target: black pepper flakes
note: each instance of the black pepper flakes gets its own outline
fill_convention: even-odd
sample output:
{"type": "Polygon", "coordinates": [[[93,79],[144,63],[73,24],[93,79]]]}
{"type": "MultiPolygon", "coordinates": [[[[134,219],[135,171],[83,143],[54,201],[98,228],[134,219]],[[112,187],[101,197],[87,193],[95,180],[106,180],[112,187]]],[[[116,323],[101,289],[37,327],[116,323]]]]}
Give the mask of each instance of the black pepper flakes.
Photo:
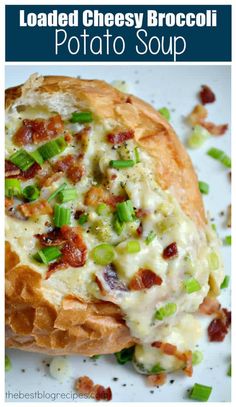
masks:
{"type": "Polygon", "coordinates": [[[120,380],[116,377],[115,377],[111,380],[116,381],[120,380]]]}

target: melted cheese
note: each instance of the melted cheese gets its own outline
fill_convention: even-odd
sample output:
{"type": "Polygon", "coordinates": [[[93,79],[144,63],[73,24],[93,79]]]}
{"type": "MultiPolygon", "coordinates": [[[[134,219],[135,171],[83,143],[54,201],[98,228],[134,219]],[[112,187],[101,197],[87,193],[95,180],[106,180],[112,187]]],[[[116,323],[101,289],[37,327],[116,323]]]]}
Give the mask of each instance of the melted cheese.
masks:
{"type": "MultiPolygon", "coordinates": [[[[112,149],[105,136],[106,132],[117,125],[109,120],[103,123],[96,122],[92,123],[88,144],[84,158],[86,177],[76,184],[79,198],[76,202],[69,202],[65,205],[73,210],[77,208],[84,209],[84,195],[89,188],[97,183],[97,175],[105,179],[112,170],[117,179],[111,181],[107,180],[107,184],[113,194],[118,194],[124,189],[135,207],[145,209],[149,214],[143,219],[143,235],[140,239],[141,251],[134,254],[124,253],[124,246],[128,240],[136,238],[137,223],[127,225],[119,237],[111,227],[112,215],[107,215],[106,219],[97,215],[92,208],[88,208],[90,228],[84,229],[83,237],[89,252],[103,240],[113,244],[116,255],[114,261],[119,278],[128,285],[130,280],[140,268],[150,269],[163,279],[162,285],[141,291],[113,292],[108,294],[108,300],[112,296],[112,300],[120,306],[132,335],[139,340],[140,345],[136,346],[135,363],[139,370],[149,371],[158,362],[166,370],[174,370],[182,367],[181,363],[172,356],[163,355],[160,350],[152,348],[150,344],[157,340],[170,343],[177,346],[179,350],[193,349],[200,335],[199,322],[193,316],[209,290],[209,276],[211,275],[218,289],[223,279],[223,267],[219,255],[219,267],[215,270],[211,270],[208,263],[208,255],[213,251],[218,253],[219,241],[210,226],[206,226],[206,230],[200,230],[184,213],[170,192],[162,190],[155,181],[152,171],[152,164],[149,157],[144,151],[140,151],[141,162],[132,168],[117,171],[109,169],[109,161],[133,152],[136,144],[131,140],[126,143],[125,149],[112,149]],[[161,321],[154,319],[155,311],[170,302],[176,304],[177,310],[175,314],[161,321]],[[192,276],[200,283],[202,289],[191,294],[186,293],[183,281],[192,276]],[[178,248],[178,256],[168,261],[164,260],[162,256],[164,248],[175,241],[178,248]],[[148,246],[144,241],[150,231],[156,232],[156,237],[148,246]],[[99,236],[99,230],[104,233],[99,236]]],[[[78,268],[69,267],[65,270],[59,270],[47,280],[43,279],[42,289],[46,298],[59,307],[64,294],[72,294],[86,298],[103,298],[95,282],[95,275],[102,277],[103,267],[95,265],[89,253],[85,266],[78,268]]],[[[46,222],[52,222],[48,216],[42,216],[38,219],[23,221],[7,216],[6,225],[6,239],[11,243],[12,249],[18,253],[21,263],[28,265],[41,274],[44,279],[47,267],[33,260],[32,256],[39,248],[35,234],[47,232],[46,222]]],[[[6,128],[6,157],[17,150],[12,141],[12,137],[24,118],[48,118],[52,114],[44,106],[28,108],[19,114],[15,108],[8,112],[6,128]]],[[[46,198],[64,182],[70,183],[65,177],[42,189],[42,195],[46,198]]],[[[76,145],[72,143],[62,154],[76,153],[76,145]]],[[[81,130],[81,125],[67,124],[69,131],[75,132],[81,130]]],[[[76,221],[72,218],[72,226],[76,225],[76,221]]],[[[66,115],[63,120],[69,120],[66,115]]],[[[55,161],[58,157],[51,160],[55,161]]],[[[29,184],[32,180],[25,183],[29,184]]]]}

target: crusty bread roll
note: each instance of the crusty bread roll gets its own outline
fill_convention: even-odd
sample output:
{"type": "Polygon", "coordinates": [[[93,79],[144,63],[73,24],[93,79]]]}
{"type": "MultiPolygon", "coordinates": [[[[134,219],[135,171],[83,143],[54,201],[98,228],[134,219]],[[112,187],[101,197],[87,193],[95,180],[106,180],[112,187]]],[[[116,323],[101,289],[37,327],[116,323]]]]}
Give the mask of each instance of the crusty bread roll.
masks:
{"type": "Polygon", "coordinates": [[[6,123],[7,177],[20,179],[23,188],[36,183],[41,192],[38,200],[26,203],[20,196],[7,198],[6,249],[6,347],[53,354],[78,354],[89,355],[113,353],[137,344],[135,357],[139,370],[147,372],[160,361],[167,371],[183,367],[183,363],[162,355],[160,349],[152,349],[151,344],[155,341],[170,342],[183,352],[193,349],[200,332],[199,323],[192,316],[208,293],[218,294],[223,274],[217,239],[207,222],[195,172],[189,157],[170,124],[150,105],[131,95],[124,94],[103,81],[57,76],[39,77],[33,74],[25,84],[6,90],[6,123]],[[30,176],[10,165],[12,154],[22,148],[29,153],[60,136],[67,141],[67,149],[41,164],[34,163],[35,172],[30,176]],[[78,191],[76,199],[63,205],[71,210],[71,225],[55,229],[53,211],[60,195],[47,202],[48,197],[64,183],[78,191]],[[62,255],[53,267],[35,260],[35,253],[48,245],[54,245],[58,238],[62,255]],[[93,248],[105,243],[112,246],[114,251],[111,264],[97,264],[93,248]],[[118,203],[132,201],[133,220],[129,222],[119,219],[118,203]],[[70,122],[74,112],[90,112],[92,118],[86,123],[70,122]],[[131,167],[116,169],[110,162],[131,160],[131,167]],[[198,282],[198,290],[188,293],[186,281],[190,278],[198,282]],[[119,235],[114,227],[114,221],[118,218],[124,229],[119,235]],[[84,224],[78,224],[78,217],[86,213],[87,219],[84,224]],[[169,314],[162,311],[169,304],[175,304],[169,314]],[[82,265],[78,261],[83,250],[86,258],[82,265]],[[213,267],[209,260],[212,256],[218,259],[213,267]],[[102,203],[106,204],[99,213],[98,205],[102,203]],[[126,244],[131,241],[132,250],[126,244]],[[76,256],[74,263],[70,258],[76,256]]]}

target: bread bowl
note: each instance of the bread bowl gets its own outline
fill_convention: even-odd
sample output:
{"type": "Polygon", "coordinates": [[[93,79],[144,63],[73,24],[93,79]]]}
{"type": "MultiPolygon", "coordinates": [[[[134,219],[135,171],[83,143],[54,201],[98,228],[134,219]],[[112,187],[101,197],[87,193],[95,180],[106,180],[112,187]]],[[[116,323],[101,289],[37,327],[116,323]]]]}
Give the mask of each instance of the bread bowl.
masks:
{"type": "Polygon", "coordinates": [[[149,105],[133,96],[122,93],[102,81],[89,81],[66,77],[39,77],[34,75],[25,84],[6,91],[6,123],[7,177],[21,179],[21,189],[37,183],[40,195],[37,200],[27,203],[19,196],[7,200],[6,243],[6,343],[8,347],[53,354],[78,354],[89,355],[113,353],[135,345],[134,364],[141,373],[158,373],[158,366],[167,371],[186,368],[186,360],[164,353],[162,348],[154,347],[153,343],[171,343],[182,354],[193,351],[201,330],[198,320],[194,316],[206,295],[218,296],[223,277],[223,268],[219,253],[219,242],[206,217],[196,175],[189,157],[169,123],[149,105]],[[30,178],[16,169],[11,156],[22,148],[28,152],[32,160],[39,159],[34,153],[44,144],[62,137],[67,145],[63,151],[40,164],[36,161],[31,162],[30,178]],[[76,190],[77,197],[61,205],[71,211],[71,225],[55,229],[55,208],[65,195],[58,193],[53,199],[48,198],[64,184],[68,188],[76,190]],[[35,254],[56,243],[61,256],[49,265],[35,260],[35,254]],[[75,112],[90,113],[88,122],[82,124],[77,122],[75,112]],[[94,249],[98,247],[104,251],[97,257],[94,249]],[[75,241],[75,248],[68,244],[75,241]]]}

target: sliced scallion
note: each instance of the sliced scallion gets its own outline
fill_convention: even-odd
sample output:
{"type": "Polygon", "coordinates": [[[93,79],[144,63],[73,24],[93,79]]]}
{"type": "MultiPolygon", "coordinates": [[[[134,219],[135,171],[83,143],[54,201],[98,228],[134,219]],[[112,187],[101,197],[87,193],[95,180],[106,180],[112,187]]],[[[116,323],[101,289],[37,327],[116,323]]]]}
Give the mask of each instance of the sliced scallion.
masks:
{"type": "Polygon", "coordinates": [[[39,198],[40,194],[40,192],[39,188],[35,185],[27,185],[23,190],[23,195],[25,199],[29,201],[33,201],[39,198]]]}
{"type": "Polygon", "coordinates": [[[119,220],[118,216],[115,213],[113,221],[113,228],[115,232],[116,232],[118,236],[121,235],[122,231],[124,230],[125,224],[119,220]]]}
{"type": "Polygon", "coordinates": [[[150,231],[148,234],[148,235],[145,240],[145,243],[148,245],[155,239],[156,235],[157,234],[153,231],[150,231]]]}
{"type": "Polygon", "coordinates": [[[55,246],[50,246],[52,247],[45,247],[41,249],[33,256],[35,260],[41,263],[48,264],[61,256],[61,252],[59,247],[55,246]]]}
{"type": "Polygon", "coordinates": [[[232,368],[231,363],[227,371],[227,376],[231,377],[232,375],[232,368]]]}
{"type": "Polygon", "coordinates": [[[219,268],[219,258],[216,252],[212,251],[214,252],[211,252],[208,256],[208,264],[211,270],[215,270],[219,268]]]}
{"type": "Polygon", "coordinates": [[[60,202],[63,203],[75,200],[77,198],[78,194],[76,189],[74,188],[66,188],[59,192],[58,195],[57,195],[60,202]]]}
{"type": "Polygon", "coordinates": [[[231,161],[230,157],[221,150],[213,147],[207,151],[207,154],[211,157],[221,162],[225,167],[230,168],[231,168],[231,161]]]}
{"type": "Polygon", "coordinates": [[[92,112],[73,112],[70,121],[73,123],[88,123],[93,121],[93,116],[92,112]]]}
{"type": "Polygon", "coordinates": [[[189,398],[195,400],[199,401],[204,402],[208,401],[212,391],[212,387],[207,386],[196,383],[195,383],[189,395],[189,398]]]}
{"type": "Polygon", "coordinates": [[[230,246],[232,241],[231,235],[229,235],[225,237],[224,240],[224,244],[230,246]]]}
{"type": "Polygon", "coordinates": [[[171,116],[170,113],[169,109],[167,107],[163,107],[158,110],[158,111],[161,115],[162,116],[168,121],[170,121],[171,116]]]}
{"type": "Polygon", "coordinates": [[[140,243],[136,240],[131,240],[133,241],[128,241],[125,248],[125,251],[130,254],[137,253],[141,250],[140,243]]]}
{"type": "Polygon", "coordinates": [[[196,292],[200,290],[201,290],[201,286],[199,282],[194,278],[190,278],[184,281],[184,285],[185,291],[189,294],[194,293],[192,292],[196,292]]]}
{"type": "Polygon", "coordinates": [[[134,152],[135,161],[136,163],[140,163],[140,156],[138,147],[135,147],[134,152]]]}
{"type": "Polygon", "coordinates": [[[206,195],[209,193],[209,186],[206,182],[200,181],[198,183],[200,192],[203,194],[207,194],[206,195]]]}
{"type": "Polygon", "coordinates": [[[86,213],[82,214],[79,216],[78,222],[80,225],[84,225],[88,220],[88,214],[86,213]]]}
{"type": "Polygon", "coordinates": [[[155,315],[155,319],[162,320],[167,317],[171,316],[172,315],[176,312],[177,308],[177,305],[174,303],[167,303],[166,305],[162,307],[157,310],[156,309],[155,315]]]}
{"type": "Polygon", "coordinates": [[[200,148],[203,144],[210,136],[209,132],[206,129],[199,125],[195,125],[197,126],[194,126],[193,131],[189,138],[188,139],[187,143],[189,148],[195,149],[200,148]]]}
{"type": "Polygon", "coordinates": [[[20,149],[10,156],[9,159],[10,161],[23,171],[25,171],[31,167],[34,163],[35,161],[33,157],[26,151],[24,149],[20,149]]]}
{"type": "Polygon", "coordinates": [[[153,374],[158,374],[165,371],[166,370],[162,367],[161,366],[158,362],[156,365],[154,365],[148,373],[153,374]]]}
{"type": "Polygon", "coordinates": [[[130,200],[128,200],[117,204],[116,207],[117,211],[117,215],[121,223],[122,222],[131,222],[134,220],[135,214],[132,203],[130,200]]]}
{"type": "Polygon", "coordinates": [[[46,143],[39,147],[37,151],[38,151],[41,156],[42,156],[43,160],[47,160],[63,152],[67,146],[68,145],[63,136],[53,140],[52,140],[46,143]]]}
{"type": "Polygon", "coordinates": [[[95,247],[92,251],[92,257],[95,263],[101,265],[107,265],[112,262],[115,256],[115,253],[112,245],[104,243],[95,247]]]}
{"type": "Polygon", "coordinates": [[[193,365],[197,365],[201,363],[203,359],[203,353],[200,351],[197,350],[193,352],[192,355],[192,363],[193,365]]]}
{"type": "Polygon", "coordinates": [[[96,213],[100,216],[106,214],[107,214],[108,210],[108,206],[104,203],[100,203],[97,207],[96,209],[96,213]]]}
{"type": "Polygon", "coordinates": [[[40,154],[38,150],[36,150],[34,151],[29,153],[30,155],[35,161],[36,162],[40,165],[42,165],[44,163],[44,159],[43,158],[40,154]]]}
{"type": "Polygon", "coordinates": [[[13,196],[20,197],[21,195],[21,184],[19,180],[14,178],[7,178],[9,179],[5,179],[5,196],[9,198],[12,198],[13,196]]]}
{"type": "Polygon", "coordinates": [[[109,164],[110,166],[111,167],[116,169],[120,169],[132,167],[135,165],[135,161],[133,160],[111,160],[109,164]]]}
{"type": "Polygon", "coordinates": [[[228,288],[230,280],[230,276],[226,275],[224,278],[224,279],[220,287],[222,289],[228,288]]]}
{"type": "Polygon", "coordinates": [[[48,201],[49,202],[56,197],[58,193],[59,193],[65,189],[67,185],[68,184],[64,183],[61,185],[49,196],[48,201]]]}
{"type": "Polygon", "coordinates": [[[128,362],[131,361],[132,361],[134,353],[134,347],[129,347],[131,348],[126,348],[121,350],[121,351],[115,353],[115,355],[116,359],[119,364],[123,365],[128,362]]]}
{"type": "Polygon", "coordinates": [[[11,361],[9,356],[7,355],[5,355],[5,371],[10,371],[12,367],[11,361]]]}
{"type": "Polygon", "coordinates": [[[71,214],[71,210],[68,208],[66,208],[58,204],[57,203],[54,207],[54,218],[53,216],[54,223],[56,227],[61,227],[64,225],[68,225],[70,224],[71,214]]]}

